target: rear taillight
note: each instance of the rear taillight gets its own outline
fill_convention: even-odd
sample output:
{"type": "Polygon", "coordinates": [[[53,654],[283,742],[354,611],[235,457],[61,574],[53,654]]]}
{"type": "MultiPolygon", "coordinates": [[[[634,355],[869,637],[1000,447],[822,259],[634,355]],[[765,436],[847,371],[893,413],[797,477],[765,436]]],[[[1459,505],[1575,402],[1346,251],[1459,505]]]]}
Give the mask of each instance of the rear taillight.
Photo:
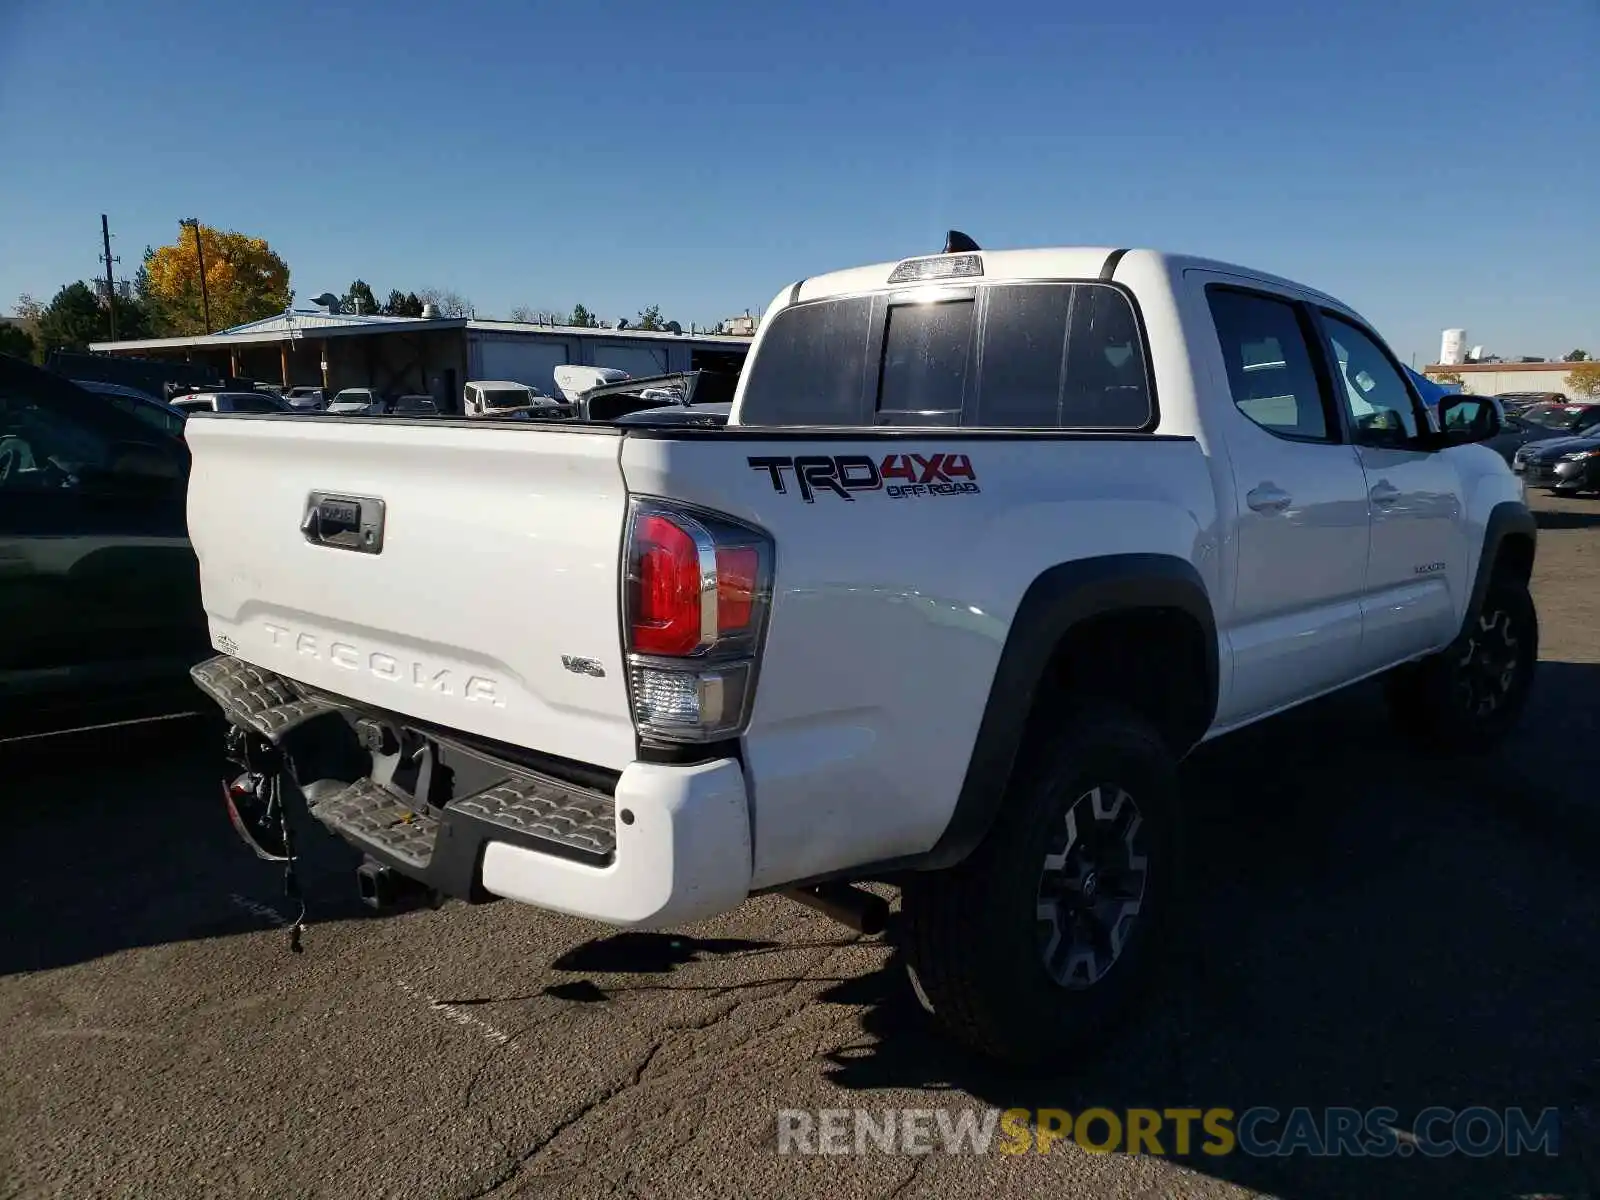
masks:
{"type": "Polygon", "coordinates": [[[629,667],[629,693],[636,726],[645,737],[676,742],[713,740],[738,734],[748,718],[756,663],[770,598],[773,548],[766,533],[726,517],[661,502],[635,500],[630,513],[624,615],[629,667]]]}

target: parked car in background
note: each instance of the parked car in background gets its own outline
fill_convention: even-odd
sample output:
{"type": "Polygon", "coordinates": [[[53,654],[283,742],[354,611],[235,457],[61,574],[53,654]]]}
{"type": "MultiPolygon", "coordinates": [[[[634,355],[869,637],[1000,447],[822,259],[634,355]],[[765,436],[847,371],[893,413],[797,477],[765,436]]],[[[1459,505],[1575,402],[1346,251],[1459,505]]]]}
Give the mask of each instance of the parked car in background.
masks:
{"type": "Polygon", "coordinates": [[[185,507],[189,457],[186,444],[114,401],[13,357],[0,355],[0,628],[11,636],[0,636],[0,741],[103,723],[195,711],[199,697],[188,676],[189,667],[210,653],[196,560],[187,536],[185,507]]]}
{"type": "Polygon", "coordinates": [[[1600,427],[1595,427],[1586,436],[1567,438],[1554,438],[1532,443],[1518,450],[1513,461],[1513,469],[1522,476],[1527,486],[1550,490],[1558,494],[1575,495],[1584,492],[1600,492],[1600,427]]]}
{"type": "Polygon", "coordinates": [[[87,391],[106,397],[113,406],[172,436],[181,437],[186,413],[136,388],[95,380],[74,380],[75,385],[87,391]]]}
{"type": "Polygon", "coordinates": [[[389,410],[392,415],[437,415],[439,411],[437,404],[432,396],[419,394],[399,396],[389,410]]]}
{"type": "Polygon", "coordinates": [[[282,396],[295,411],[319,411],[326,407],[327,401],[324,389],[316,387],[303,387],[298,386],[289,388],[282,396]]]}
{"type": "Polygon", "coordinates": [[[1564,394],[1557,392],[1503,392],[1497,397],[1501,402],[1508,416],[1518,416],[1536,404],[1564,404],[1570,402],[1564,394]]]}
{"type": "Polygon", "coordinates": [[[463,410],[469,418],[505,419],[540,407],[558,407],[557,402],[533,386],[513,381],[470,381],[465,384],[463,394],[463,410]]]}
{"type": "Polygon", "coordinates": [[[1486,443],[1514,465],[1516,453],[1523,446],[1546,440],[1580,436],[1600,426],[1600,403],[1584,402],[1539,403],[1509,419],[1508,427],[1486,443]]]}
{"type": "Polygon", "coordinates": [[[343,415],[380,415],[387,411],[387,406],[381,393],[371,388],[348,388],[337,393],[327,407],[328,412],[343,415]]]}
{"type": "Polygon", "coordinates": [[[269,393],[252,391],[248,392],[214,392],[192,393],[175,397],[171,403],[173,407],[187,414],[199,410],[223,413],[284,413],[294,411],[286,401],[269,393]]]}

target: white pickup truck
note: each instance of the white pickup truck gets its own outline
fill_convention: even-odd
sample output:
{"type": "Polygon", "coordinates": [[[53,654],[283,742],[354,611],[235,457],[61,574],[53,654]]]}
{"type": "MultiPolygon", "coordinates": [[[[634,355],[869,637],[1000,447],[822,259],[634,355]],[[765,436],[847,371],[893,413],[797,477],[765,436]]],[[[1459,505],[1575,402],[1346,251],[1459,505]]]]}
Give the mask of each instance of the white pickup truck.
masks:
{"type": "Polygon", "coordinates": [[[1518,719],[1536,668],[1538,625],[1529,590],[1536,529],[1517,479],[1480,441],[1496,433],[1497,412],[1468,396],[1451,398],[1443,431],[1379,336],[1344,303],[1283,278],[1209,260],[1103,247],[986,252],[953,235],[944,252],[808,278],[782,290],[765,314],[724,426],[339,418],[198,414],[189,421],[191,528],[216,657],[194,675],[234,722],[236,824],[280,854],[297,805],[366,853],[369,890],[403,879],[469,902],[505,898],[618,926],[663,927],[713,916],[759,893],[784,892],[867,929],[881,928],[885,902],[853,884],[884,880],[900,887],[902,941],[916,992],[944,1030],[987,1055],[1035,1064],[1063,1059],[1147,989],[1173,900],[1176,763],[1198,744],[1367,677],[1386,675],[1397,725],[1439,747],[1485,751],[1518,719]]]}

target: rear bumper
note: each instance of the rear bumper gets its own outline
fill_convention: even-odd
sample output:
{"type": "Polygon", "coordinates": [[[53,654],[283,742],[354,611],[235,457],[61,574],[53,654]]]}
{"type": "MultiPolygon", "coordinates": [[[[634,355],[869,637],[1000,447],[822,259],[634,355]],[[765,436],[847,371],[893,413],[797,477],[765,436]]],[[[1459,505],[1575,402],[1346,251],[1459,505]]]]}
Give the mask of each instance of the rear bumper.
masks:
{"type": "Polygon", "coordinates": [[[616,844],[611,863],[596,867],[494,839],[487,843],[482,858],[481,883],[488,893],[543,908],[627,927],[664,927],[711,916],[737,906],[749,893],[752,857],[748,812],[742,770],[732,759],[691,766],[634,763],[624,770],[615,793],[616,844]]]}
{"type": "Polygon", "coordinates": [[[362,708],[224,655],[194,668],[195,681],[237,725],[277,746],[311,816],[368,856],[444,895],[477,902],[500,897],[617,926],[660,929],[736,908],[749,893],[752,873],[751,828],[742,768],[732,759],[685,766],[632,762],[608,788],[567,780],[459,740],[448,731],[416,729],[403,718],[362,708]],[[412,766],[419,758],[428,764],[425,776],[412,766]]]}

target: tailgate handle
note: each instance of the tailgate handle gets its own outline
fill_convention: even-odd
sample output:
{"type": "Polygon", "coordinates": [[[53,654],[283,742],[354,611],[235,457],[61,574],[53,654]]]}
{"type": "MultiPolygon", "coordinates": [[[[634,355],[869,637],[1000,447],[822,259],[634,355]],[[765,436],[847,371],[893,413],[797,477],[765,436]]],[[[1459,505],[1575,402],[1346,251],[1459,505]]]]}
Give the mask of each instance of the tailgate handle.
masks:
{"type": "Polygon", "coordinates": [[[307,542],[319,546],[371,554],[381,553],[384,536],[385,503],[381,499],[312,491],[308,496],[301,523],[301,530],[307,542]]]}

